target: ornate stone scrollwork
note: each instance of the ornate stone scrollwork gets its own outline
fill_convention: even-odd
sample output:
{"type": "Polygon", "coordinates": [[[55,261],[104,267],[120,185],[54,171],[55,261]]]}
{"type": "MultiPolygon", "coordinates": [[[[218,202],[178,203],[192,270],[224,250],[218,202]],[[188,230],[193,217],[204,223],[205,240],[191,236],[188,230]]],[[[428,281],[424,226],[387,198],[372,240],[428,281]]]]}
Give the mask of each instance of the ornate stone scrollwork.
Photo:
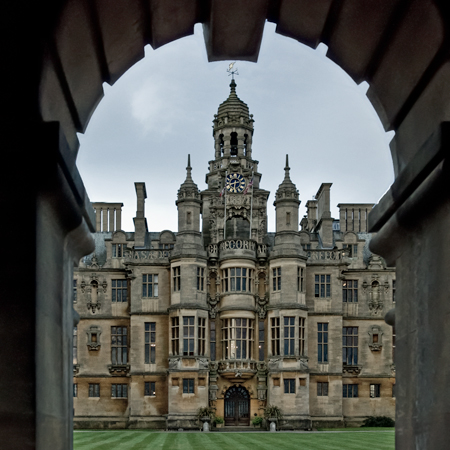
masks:
{"type": "Polygon", "coordinates": [[[368,305],[370,310],[373,315],[378,315],[383,309],[384,304],[382,296],[380,283],[376,280],[373,280],[370,286],[368,305]]]}
{"type": "Polygon", "coordinates": [[[108,365],[108,369],[111,375],[116,376],[128,376],[129,374],[130,369],[130,365],[108,365]]]}
{"type": "Polygon", "coordinates": [[[258,296],[257,299],[257,304],[258,314],[260,319],[264,319],[266,316],[267,312],[267,308],[269,301],[267,297],[266,296],[261,298],[261,297],[258,296]]]}
{"type": "MultiPolygon", "coordinates": [[[[93,269],[97,269],[101,266],[99,266],[97,257],[95,253],[94,253],[91,260],[91,264],[88,266],[93,269]]],[[[93,275],[95,275],[94,273],[93,275]]]]}
{"type": "Polygon", "coordinates": [[[308,362],[309,358],[305,356],[300,356],[298,357],[298,361],[300,368],[300,370],[307,370],[309,369],[308,362]]]}
{"type": "Polygon", "coordinates": [[[209,364],[210,376],[217,375],[218,366],[218,362],[214,361],[211,361],[209,364]]]}
{"type": "Polygon", "coordinates": [[[89,301],[88,303],[87,301],[87,309],[92,311],[91,312],[94,314],[98,311],[99,311],[101,307],[101,303],[99,302],[93,302],[89,301]]]}
{"type": "Polygon", "coordinates": [[[344,364],[343,367],[343,373],[346,373],[354,375],[359,375],[361,371],[362,367],[363,366],[357,365],[348,365],[344,364]]]}
{"type": "Polygon", "coordinates": [[[209,368],[209,362],[207,358],[197,357],[196,358],[197,363],[198,361],[199,369],[203,370],[209,368]]]}
{"type": "Polygon", "coordinates": [[[271,370],[276,370],[280,367],[279,366],[283,359],[282,357],[278,357],[274,358],[269,358],[268,363],[268,369],[271,370]]]}
{"type": "Polygon", "coordinates": [[[208,300],[208,306],[210,318],[215,319],[218,311],[218,306],[220,299],[219,293],[216,293],[215,297],[211,297],[208,293],[207,302],[208,300]]]}
{"type": "Polygon", "coordinates": [[[177,369],[179,367],[181,359],[181,357],[171,357],[173,358],[169,358],[169,370],[177,369]]]}

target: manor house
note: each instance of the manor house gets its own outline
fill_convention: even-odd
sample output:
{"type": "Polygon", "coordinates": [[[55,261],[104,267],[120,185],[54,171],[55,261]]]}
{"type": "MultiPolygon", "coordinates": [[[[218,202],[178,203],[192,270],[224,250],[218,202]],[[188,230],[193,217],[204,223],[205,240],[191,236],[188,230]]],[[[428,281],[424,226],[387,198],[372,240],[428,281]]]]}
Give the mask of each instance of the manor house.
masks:
{"type": "Polygon", "coordinates": [[[275,194],[276,232],[267,232],[267,211],[269,192],[264,189],[252,149],[253,119],[246,104],[237,97],[235,80],[231,80],[229,97],[220,105],[213,121],[214,152],[206,175],[207,189],[200,191],[192,178],[189,156],[185,181],[181,184],[176,201],[178,212],[178,231],[149,232],[145,215],[146,184],[135,183],[137,203],[134,231],[121,230],[121,203],[93,203],[96,214],[95,252],[80,262],[74,277],[74,308],[81,318],[73,333],[74,427],[199,428],[194,416],[199,407],[212,406],[228,426],[249,426],[254,415],[263,415],[266,405],[277,405],[285,416],[279,427],[294,430],[361,422],[367,415],[395,415],[395,333],[382,319],[395,303],[395,270],[368,249],[367,217],[374,204],[339,204],[339,219],[332,218],[330,208],[331,183],[322,183],[314,198],[306,202],[307,215],[299,219],[299,193],[290,177],[289,161],[286,156],[285,174],[275,194]]]}

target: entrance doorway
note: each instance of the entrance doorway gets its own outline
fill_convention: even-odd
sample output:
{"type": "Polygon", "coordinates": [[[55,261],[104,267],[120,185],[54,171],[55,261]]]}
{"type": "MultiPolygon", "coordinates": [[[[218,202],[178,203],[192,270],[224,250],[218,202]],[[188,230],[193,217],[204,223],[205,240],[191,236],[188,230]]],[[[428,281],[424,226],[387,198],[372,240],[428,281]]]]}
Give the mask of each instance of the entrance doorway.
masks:
{"type": "Polygon", "coordinates": [[[227,391],[225,395],[225,410],[224,417],[226,426],[248,426],[250,423],[250,395],[246,388],[239,386],[232,386],[227,391]]]}

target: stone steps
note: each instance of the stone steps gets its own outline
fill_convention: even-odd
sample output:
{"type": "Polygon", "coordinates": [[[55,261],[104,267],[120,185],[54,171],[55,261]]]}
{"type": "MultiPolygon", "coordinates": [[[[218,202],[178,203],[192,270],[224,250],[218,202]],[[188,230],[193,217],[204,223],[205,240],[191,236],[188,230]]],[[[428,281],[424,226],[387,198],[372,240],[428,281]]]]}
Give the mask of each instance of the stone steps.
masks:
{"type": "Polygon", "coordinates": [[[220,428],[213,427],[211,430],[213,432],[262,432],[267,431],[266,429],[257,427],[249,426],[224,426],[220,428]]]}

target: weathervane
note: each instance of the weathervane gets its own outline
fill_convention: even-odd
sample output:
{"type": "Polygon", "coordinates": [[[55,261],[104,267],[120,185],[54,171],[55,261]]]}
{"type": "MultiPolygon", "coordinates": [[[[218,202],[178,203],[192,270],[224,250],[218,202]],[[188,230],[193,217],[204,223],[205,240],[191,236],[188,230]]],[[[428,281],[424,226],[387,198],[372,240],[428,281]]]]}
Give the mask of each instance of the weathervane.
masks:
{"type": "Polygon", "coordinates": [[[232,77],[232,80],[234,80],[234,74],[239,75],[238,70],[237,68],[233,70],[233,68],[236,63],[237,62],[233,62],[231,63],[230,63],[228,68],[227,71],[232,77]]]}

